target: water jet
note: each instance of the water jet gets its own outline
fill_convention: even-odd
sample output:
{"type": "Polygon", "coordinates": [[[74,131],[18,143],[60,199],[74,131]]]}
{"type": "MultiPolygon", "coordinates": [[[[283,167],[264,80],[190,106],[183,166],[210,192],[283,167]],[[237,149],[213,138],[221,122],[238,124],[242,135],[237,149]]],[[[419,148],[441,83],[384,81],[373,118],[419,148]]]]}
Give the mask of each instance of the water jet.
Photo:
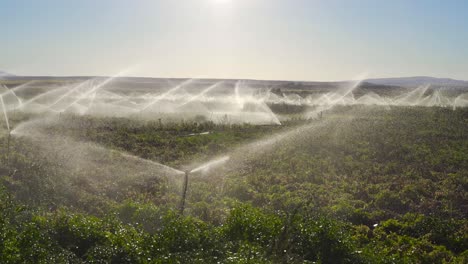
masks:
{"type": "Polygon", "coordinates": [[[211,168],[217,167],[223,164],[229,160],[229,156],[226,156],[221,158],[215,159],[190,170],[185,170],[184,175],[184,180],[182,188],[182,194],[180,203],[179,210],[180,215],[183,215],[183,212],[185,208],[186,197],[188,188],[188,183],[190,174],[191,174],[199,172],[204,173],[208,172],[211,168]]]}
{"type": "Polygon", "coordinates": [[[8,116],[7,112],[3,98],[3,95],[0,95],[0,101],[2,105],[3,112],[6,124],[8,133],[7,140],[7,164],[9,167],[10,153],[10,149],[11,131],[8,116]]]}

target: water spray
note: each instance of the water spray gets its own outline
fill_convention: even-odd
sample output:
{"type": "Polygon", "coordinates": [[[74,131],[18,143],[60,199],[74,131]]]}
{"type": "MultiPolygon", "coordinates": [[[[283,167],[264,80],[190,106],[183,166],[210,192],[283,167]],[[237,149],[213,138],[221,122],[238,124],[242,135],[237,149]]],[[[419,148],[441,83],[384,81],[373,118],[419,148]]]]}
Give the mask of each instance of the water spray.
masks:
{"type": "Polygon", "coordinates": [[[9,123],[9,121],[5,105],[3,98],[3,96],[0,96],[0,103],[1,101],[3,111],[6,124],[8,132],[7,141],[7,164],[9,167],[10,153],[10,145],[11,135],[11,131],[9,123]]]}
{"type": "Polygon", "coordinates": [[[191,170],[186,170],[185,173],[184,181],[182,189],[182,195],[179,209],[180,215],[183,215],[183,212],[185,208],[186,196],[188,188],[188,184],[189,176],[192,173],[204,173],[208,172],[211,168],[217,167],[223,164],[229,160],[231,158],[228,156],[224,156],[226,157],[219,158],[208,162],[198,167],[191,170]]]}

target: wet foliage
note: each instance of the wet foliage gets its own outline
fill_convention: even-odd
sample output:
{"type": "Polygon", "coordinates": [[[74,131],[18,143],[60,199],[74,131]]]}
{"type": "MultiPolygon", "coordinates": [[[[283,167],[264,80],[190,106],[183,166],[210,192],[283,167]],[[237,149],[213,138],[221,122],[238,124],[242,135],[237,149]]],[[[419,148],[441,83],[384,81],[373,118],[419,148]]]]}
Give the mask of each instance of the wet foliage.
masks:
{"type": "Polygon", "coordinates": [[[80,117],[64,115],[60,122],[44,128],[45,133],[67,136],[79,142],[93,142],[109,148],[177,167],[194,160],[206,160],[228,152],[232,158],[225,168],[213,171],[206,178],[190,179],[185,213],[178,212],[179,192],[170,189],[164,180],[148,178],[137,181],[116,181],[112,188],[81,176],[98,170],[94,168],[72,173],[66,170],[60,157],[41,155],[36,146],[26,139],[12,138],[10,153],[6,151],[6,138],[1,138],[0,165],[0,263],[463,263],[468,261],[468,110],[431,107],[335,107],[314,120],[297,119],[298,109],[291,108],[292,119],[280,126],[265,126],[218,124],[207,122],[168,123],[131,121],[121,118],[80,117]],[[243,149],[245,144],[286,134],[264,152],[261,145],[243,149]]]}

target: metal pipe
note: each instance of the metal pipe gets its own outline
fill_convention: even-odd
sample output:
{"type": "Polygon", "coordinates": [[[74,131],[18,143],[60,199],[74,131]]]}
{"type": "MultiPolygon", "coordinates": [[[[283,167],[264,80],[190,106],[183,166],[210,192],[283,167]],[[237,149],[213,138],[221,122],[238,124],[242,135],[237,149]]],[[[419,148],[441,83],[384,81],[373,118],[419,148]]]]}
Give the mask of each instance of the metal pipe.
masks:
{"type": "Polygon", "coordinates": [[[9,169],[10,165],[10,144],[11,136],[11,132],[9,129],[8,133],[7,142],[7,166],[9,169]]]}
{"type": "Polygon", "coordinates": [[[187,194],[188,185],[189,171],[185,171],[185,175],[183,187],[182,192],[182,196],[180,204],[180,210],[179,208],[180,215],[183,215],[183,212],[185,208],[186,192],[187,194]]]}

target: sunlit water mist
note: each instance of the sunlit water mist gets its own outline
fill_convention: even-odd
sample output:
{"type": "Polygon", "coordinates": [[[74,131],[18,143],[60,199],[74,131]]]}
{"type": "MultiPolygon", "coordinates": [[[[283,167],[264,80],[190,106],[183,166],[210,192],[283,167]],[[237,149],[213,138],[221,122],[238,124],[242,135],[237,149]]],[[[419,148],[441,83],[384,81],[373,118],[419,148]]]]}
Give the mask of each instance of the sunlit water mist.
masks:
{"type": "Polygon", "coordinates": [[[190,173],[201,173],[203,174],[208,172],[211,170],[221,166],[227,162],[230,158],[229,156],[223,156],[225,157],[218,158],[201,165],[198,167],[191,170],[190,173]]]}
{"type": "MultiPolygon", "coordinates": [[[[249,159],[257,156],[261,156],[265,153],[270,152],[282,144],[301,144],[301,139],[305,135],[310,134],[319,129],[331,124],[333,122],[329,120],[322,121],[317,121],[296,127],[284,132],[277,134],[242,145],[226,152],[224,156],[213,159],[189,171],[191,173],[196,173],[207,174],[220,169],[237,169],[245,165],[246,162],[249,162],[249,159]]],[[[349,117],[340,121],[350,121],[354,117],[349,117]]]]}
{"type": "MultiPolygon", "coordinates": [[[[142,171],[149,172],[148,176],[163,176],[180,175],[184,174],[183,172],[165,165],[138,157],[116,150],[111,150],[96,144],[87,142],[80,142],[64,137],[52,137],[49,135],[44,135],[39,133],[23,134],[16,133],[15,136],[24,137],[28,137],[33,143],[43,150],[44,153],[55,153],[54,155],[61,157],[67,157],[67,163],[63,163],[63,160],[58,159],[57,162],[61,164],[65,164],[70,168],[77,170],[89,170],[90,175],[94,174],[91,168],[99,167],[99,171],[113,172],[107,173],[109,177],[117,179],[124,177],[130,177],[134,175],[142,174],[142,171]],[[67,144],[65,147],[59,143],[67,144]]],[[[103,176],[102,174],[95,176],[103,176]]]]}
{"type": "Polygon", "coordinates": [[[71,138],[53,134],[47,132],[46,127],[55,125],[58,119],[50,117],[46,119],[38,119],[22,123],[12,131],[12,135],[16,138],[28,143],[29,147],[25,150],[20,149],[16,150],[20,153],[24,151],[33,152],[33,155],[36,160],[45,160],[62,170],[61,174],[64,181],[71,181],[86,182],[88,185],[93,186],[94,192],[101,192],[112,198],[121,195],[122,190],[126,190],[135,186],[148,186],[150,189],[152,184],[158,186],[164,185],[168,193],[178,194],[181,180],[184,172],[154,161],[148,160],[123,152],[117,150],[109,149],[97,144],[89,142],[77,141],[71,138]],[[158,180],[158,183],[154,183],[153,180],[158,180]]]}
{"type": "Polygon", "coordinates": [[[11,93],[15,96],[8,99],[7,105],[16,105],[6,110],[17,109],[24,112],[37,114],[72,113],[82,115],[118,117],[126,117],[134,119],[147,119],[151,120],[164,119],[176,121],[183,121],[194,120],[228,124],[242,123],[261,124],[280,124],[279,120],[262,99],[256,95],[256,89],[237,83],[234,88],[222,81],[211,84],[206,87],[200,86],[194,79],[186,80],[172,87],[166,87],[165,91],[161,92],[161,88],[141,90],[134,93],[132,88],[123,88],[113,82],[120,80],[118,75],[108,78],[95,78],[76,83],[65,84],[61,86],[47,87],[41,87],[39,83],[32,82],[7,90],[1,93],[11,93]],[[14,90],[21,91],[15,95],[14,90]]]}
{"type": "MultiPolygon", "coordinates": [[[[51,127],[59,122],[56,116],[51,116],[45,119],[37,119],[25,122],[16,127],[12,132],[16,137],[28,137],[43,155],[51,157],[72,175],[80,175],[109,193],[125,187],[121,184],[143,184],[151,178],[164,178],[168,180],[174,193],[179,193],[182,176],[184,172],[161,164],[118,151],[108,149],[92,143],[78,142],[69,138],[48,134],[40,128],[47,126],[51,127]],[[119,187],[114,186],[116,181],[119,187]]],[[[197,179],[214,173],[236,169],[244,166],[257,156],[272,151],[282,143],[290,143],[298,140],[301,135],[311,133],[320,128],[327,125],[329,121],[317,121],[295,128],[285,132],[235,148],[222,157],[211,160],[189,171],[191,178],[197,179]]],[[[220,173],[221,182],[213,183],[217,185],[222,184],[226,175],[220,173]]]]}
{"type": "Polygon", "coordinates": [[[12,129],[11,134],[17,137],[26,137],[32,139],[36,144],[48,145],[55,141],[63,141],[68,143],[65,145],[57,144],[53,144],[49,147],[57,148],[60,153],[64,149],[72,149],[71,152],[78,153],[81,155],[87,155],[88,152],[111,152],[114,154],[118,154],[121,158],[141,164],[158,167],[158,170],[165,172],[163,173],[178,174],[184,174],[184,172],[162,164],[135,156],[121,151],[109,149],[94,143],[86,142],[78,142],[70,138],[69,138],[45,132],[47,127],[52,127],[60,122],[59,121],[56,116],[50,116],[45,118],[34,119],[22,123],[13,130],[12,129]],[[69,146],[73,144],[73,147],[69,146]]]}
{"type": "MultiPolygon", "coordinates": [[[[228,151],[221,157],[215,158],[189,171],[192,174],[199,174],[204,175],[216,174],[217,178],[224,181],[226,177],[230,172],[237,171],[246,167],[251,161],[264,156],[265,154],[273,152],[285,145],[294,146],[299,146],[304,143],[304,136],[310,136],[316,131],[332,124],[336,123],[336,121],[326,120],[316,121],[295,127],[286,131],[276,134],[239,146],[228,151]]],[[[353,119],[353,117],[347,117],[340,120],[343,124],[353,119]]],[[[188,167],[194,167],[192,165],[188,167]]]]}
{"type": "MultiPolygon", "coordinates": [[[[265,138],[248,143],[232,149],[226,152],[224,156],[209,161],[188,172],[189,178],[197,184],[188,186],[189,192],[197,192],[193,190],[200,180],[210,187],[210,197],[220,197],[226,194],[226,190],[229,190],[230,179],[247,176],[254,171],[258,162],[265,162],[265,156],[273,155],[277,152],[285,148],[299,148],[303,145],[321,129],[339,126],[346,127],[355,117],[351,115],[338,120],[317,120],[295,127],[283,132],[269,136],[265,138]]],[[[188,202],[187,207],[190,208],[193,203],[197,201],[197,195],[188,195],[188,202]]]]}
{"type": "MultiPolygon", "coordinates": [[[[172,193],[179,193],[184,172],[162,164],[88,142],[81,142],[61,136],[45,133],[42,127],[66,122],[60,114],[85,115],[92,117],[124,117],[131,120],[166,120],[187,122],[191,121],[202,122],[210,121],[220,124],[234,124],[249,123],[257,125],[277,125],[281,124],[278,118],[270,108],[271,104],[282,104],[303,106],[307,109],[303,116],[310,119],[316,119],[319,113],[331,111],[336,106],[358,105],[401,106],[442,106],[455,108],[468,106],[468,94],[460,94],[450,97],[441,90],[430,91],[430,87],[423,86],[392,97],[370,92],[355,94],[361,83],[357,81],[346,86],[320,93],[306,96],[292,93],[276,94],[266,89],[260,90],[241,81],[234,83],[216,82],[205,85],[197,83],[197,80],[185,80],[162,89],[142,89],[134,91],[127,87],[119,87],[114,82],[118,77],[110,78],[98,78],[45,89],[37,89],[34,82],[9,89],[3,89],[1,98],[2,110],[9,130],[8,113],[12,111],[21,111],[25,113],[34,113],[35,119],[14,125],[11,134],[15,137],[25,137],[38,154],[53,160],[65,170],[63,174],[90,182],[95,188],[111,195],[134,185],[148,185],[152,179],[164,179],[164,183],[172,193]]],[[[250,172],[255,169],[254,165],[260,158],[287,147],[300,147],[316,132],[331,126],[337,129],[343,129],[353,118],[353,113],[349,112],[349,117],[334,120],[327,117],[317,120],[311,120],[302,125],[232,149],[212,160],[200,165],[188,166],[191,178],[203,181],[211,181],[212,186],[220,186],[228,176],[250,172]],[[217,180],[205,176],[215,175],[217,180]]]]}
{"type": "Polygon", "coordinates": [[[169,90],[160,95],[155,96],[153,99],[150,99],[150,102],[144,105],[140,110],[140,111],[144,111],[146,110],[157,103],[158,102],[164,99],[177,92],[177,91],[193,81],[193,79],[189,79],[174,87],[169,89],[169,90]]]}
{"type": "Polygon", "coordinates": [[[309,101],[309,106],[317,106],[317,107],[305,115],[309,118],[313,118],[318,114],[330,109],[338,104],[345,105],[351,104],[355,102],[354,97],[353,91],[362,83],[362,77],[360,79],[351,83],[348,87],[344,87],[336,91],[327,93],[320,96],[317,100],[313,102],[309,101]]]}
{"type": "Polygon", "coordinates": [[[382,96],[372,92],[357,96],[352,92],[359,86],[352,86],[349,90],[345,89],[306,96],[307,97],[294,96],[294,94],[286,94],[282,96],[274,95],[270,95],[266,101],[268,104],[282,104],[301,105],[314,107],[317,109],[312,111],[311,115],[315,114],[319,112],[328,110],[337,105],[369,105],[392,106],[418,106],[431,107],[435,106],[442,107],[468,107],[467,99],[468,93],[463,93],[454,96],[444,95],[445,91],[434,89],[429,90],[430,86],[425,85],[393,97],[387,96],[382,96]]]}
{"type": "Polygon", "coordinates": [[[15,109],[19,106],[20,106],[22,102],[21,100],[16,94],[14,90],[15,89],[9,89],[5,86],[4,85],[0,85],[0,94],[5,104],[5,101],[9,103],[9,104],[4,107],[8,110],[15,109]]]}
{"type": "Polygon", "coordinates": [[[75,113],[73,114],[107,117],[124,117],[133,119],[173,121],[210,121],[223,124],[235,124],[244,123],[281,125],[280,120],[269,106],[276,104],[297,105],[309,108],[304,115],[309,118],[315,118],[319,113],[330,109],[337,105],[371,105],[394,106],[438,106],[455,108],[468,106],[467,93],[451,94],[442,89],[433,89],[428,86],[422,86],[394,96],[385,96],[372,92],[356,95],[356,89],[362,85],[362,81],[348,82],[335,89],[324,90],[320,93],[315,93],[298,95],[287,90],[282,94],[278,94],[243,81],[232,82],[222,81],[204,82],[194,79],[182,80],[171,86],[169,81],[166,86],[138,88],[131,87],[132,83],[123,83],[130,86],[122,86],[122,78],[118,75],[107,78],[99,78],[89,79],[79,82],[66,83],[61,86],[42,86],[37,82],[29,82],[10,89],[3,87],[0,91],[4,100],[3,107],[8,111],[16,110],[34,114],[75,113]]]}
{"type": "Polygon", "coordinates": [[[3,98],[3,96],[0,96],[0,101],[2,108],[5,121],[7,128],[7,129],[10,133],[10,127],[9,120],[5,104],[3,98]]]}

